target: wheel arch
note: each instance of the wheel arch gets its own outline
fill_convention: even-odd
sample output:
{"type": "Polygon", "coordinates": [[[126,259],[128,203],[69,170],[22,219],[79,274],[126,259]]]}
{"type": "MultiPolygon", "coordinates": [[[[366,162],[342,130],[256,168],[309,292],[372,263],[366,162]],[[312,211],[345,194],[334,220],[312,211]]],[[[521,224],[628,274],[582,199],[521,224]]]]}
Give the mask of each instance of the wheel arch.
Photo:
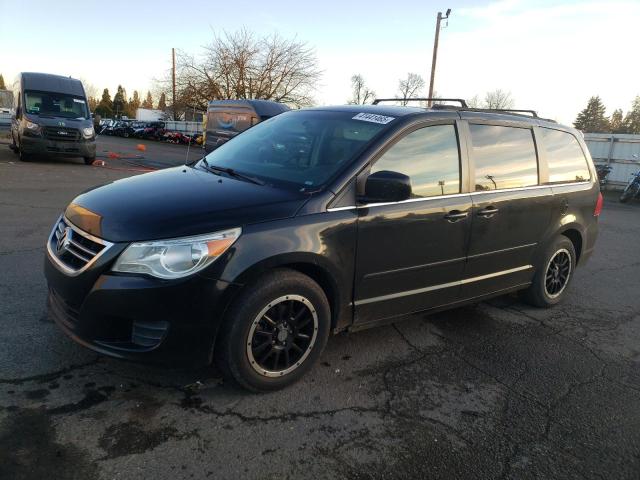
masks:
{"type": "Polygon", "coordinates": [[[571,227],[565,229],[560,232],[560,234],[568,238],[573,244],[576,255],[576,263],[578,264],[580,260],[583,246],[583,233],[576,228],[571,227]]]}
{"type": "MultiPolygon", "coordinates": [[[[248,268],[233,281],[244,286],[253,282],[270,270],[281,268],[291,269],[309,277],[317,283],[325,294],[329,303],[331,314],[331,329],[340,328],[340,319],[345,315],[345,311],[349,309],[348,296],[343,292],[350,292],[352,285],[340,285],[338,280],[339,276],[336,268],[320,255],[308,253],[296,253],[287,255],[280,255],[266,259],[248,268]]],[[[240,288],[239,293],[244,289],[240,288]]]]}

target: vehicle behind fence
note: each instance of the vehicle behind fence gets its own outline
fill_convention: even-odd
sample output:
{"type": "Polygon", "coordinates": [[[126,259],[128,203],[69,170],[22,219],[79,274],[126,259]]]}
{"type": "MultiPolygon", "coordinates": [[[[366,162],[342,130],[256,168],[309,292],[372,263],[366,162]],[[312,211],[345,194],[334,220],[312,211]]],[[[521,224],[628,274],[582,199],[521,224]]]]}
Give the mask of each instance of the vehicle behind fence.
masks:
{"type": "Polygon", "coordinates": [[[585,141],[590,151],[592,157],[597,167],[600,165],[607,165],[611,168],[603,188],[615,190],[622,190],[628,185],[632,175],[636,174],[640,168],[640,135],[625,134],[595,133],[587,133],[585,136],[585,141]]]}
{"type": "Polygon", "coordinates": [[[9,113],[1,113],[0,111],[0,130],[9,130],[11,125],[11,114],[9,113]]]}

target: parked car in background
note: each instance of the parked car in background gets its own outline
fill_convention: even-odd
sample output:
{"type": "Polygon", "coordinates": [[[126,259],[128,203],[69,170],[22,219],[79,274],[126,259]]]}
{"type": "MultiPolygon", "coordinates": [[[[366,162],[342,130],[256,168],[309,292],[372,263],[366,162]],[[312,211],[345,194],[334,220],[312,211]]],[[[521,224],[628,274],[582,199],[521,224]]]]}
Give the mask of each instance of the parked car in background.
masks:
{"type": "Polygon", "coordinates": [[[84,346],[115,357],[178,364],[209,364],[214,358],[226,377],[253,391],[277,390],[299,379],[319,358],[331,332],[353,331],[397,321],[403,315],[449,308],[520,290],[530,304],[548,308],[563,300],[577,267],[585,263],[594,251],[602,202],[596,171],[581,134],[576,130],[545,119],[501,111],[470,109],[463,103],[461,107],[439,106],[430,109],[373,105],[353,105],[286,112],[256,126],[192,164],[120,180],[78,195],[56,220],[47,243],[45,272],[49,288],[49,310],[61,329],[84,346]]]}
{"type": "Polygon", "coordinates": [[[0,113],[11,114],[15,113],[13,109],[14,105],[13,93],[8,90],[0,90],[0,113]]]}
{"type": "Polygon", "coordinates": [[[210,152],[243,131],[262,121],[266,120],[289,110],[289,106],[277,102],[262,100],[217,100],[209,102],[206,119],[206,131],[204,135],[204,147],[206,151],[210,152]]]}
{"type": "Polygon", "coordinates": [[[133,122],[132,120],[119,120],[113,128],[112,131],[114,135],[127,138],[132,135],[134,130],[132,126],[133,122]]]}
{"type": "Polygon", "coordinates": [[[19,74],[16,84],[15,112],[13,115],[11,132],[12,142],[11,147],[20,157],[21,161],[26,161],[33,155],[76,157],[82,157],[87,165],[93,163],[96,154],[95,133],[88,106],[85,90],[80,80],[52,74],[24,72],[19,74]]]}
{"type": "Polygon", "coordinates": [[[165,123],[160,121],[156,122],[150,122],[145,124],[145,126],[140,134],[141,138],[152,140],[160,140],[163,136],[165,132],[165,123]]]}

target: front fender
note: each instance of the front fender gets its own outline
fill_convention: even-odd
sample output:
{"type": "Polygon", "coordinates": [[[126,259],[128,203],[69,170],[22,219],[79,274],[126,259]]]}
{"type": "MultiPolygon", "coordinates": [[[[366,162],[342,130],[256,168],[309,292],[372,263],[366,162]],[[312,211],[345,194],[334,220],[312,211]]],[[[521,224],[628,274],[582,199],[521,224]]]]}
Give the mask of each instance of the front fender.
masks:
{"type": "Polygon", "coordinates": [[[321,285],[329,297],[337,327],[343,322],[350,321],[351,304],[353,296],[353,285],[355,262],[357,223],[357,214],[353,211],[338,211],[304,215],[292,218],[244,226],[242,235],[229,251],[225,253],[222,263],[213,265],[213,269],[206,271],[204,275],[235,284],[245,285],[269,269],[284,267],[294,268],[310,275],[321,285]]]}

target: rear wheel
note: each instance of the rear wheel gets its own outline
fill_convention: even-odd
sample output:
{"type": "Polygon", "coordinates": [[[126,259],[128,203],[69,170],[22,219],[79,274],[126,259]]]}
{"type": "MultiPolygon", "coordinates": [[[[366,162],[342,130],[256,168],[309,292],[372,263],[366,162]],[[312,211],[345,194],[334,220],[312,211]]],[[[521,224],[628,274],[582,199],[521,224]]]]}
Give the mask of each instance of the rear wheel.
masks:
{"type": "Polygon", "coordinates": [[[330,328],[330,309],[327,298],[319,285],[310,278],[296,271],[281,269],[272,271],[246,287],[244,293],[236,300],[228,313],[215,349],[216,362],[227,377],[232,379],[246,389],[257,392],[277,390],[287,386],[300,379],[315,363],[325,347],[330,328]]]}
{"type": "Polygon", "coordinates": [[[572,278],[576,263],[576,256],[575,249],[572,242],[567,237],[560,235],[547,249],[543,258],[536,271],[532,284],[524,293],[524,297],[527,302],[537,307],[548,308],[562,301],[566,293],[567,288],[572,278]]]}
{"type": "Polygon", "coordinates": [[[638,195],[640,188],[640,182],[633,182],[627,186],[621,195],[619,199],[620,203],[625,203],[638,195]]]}

